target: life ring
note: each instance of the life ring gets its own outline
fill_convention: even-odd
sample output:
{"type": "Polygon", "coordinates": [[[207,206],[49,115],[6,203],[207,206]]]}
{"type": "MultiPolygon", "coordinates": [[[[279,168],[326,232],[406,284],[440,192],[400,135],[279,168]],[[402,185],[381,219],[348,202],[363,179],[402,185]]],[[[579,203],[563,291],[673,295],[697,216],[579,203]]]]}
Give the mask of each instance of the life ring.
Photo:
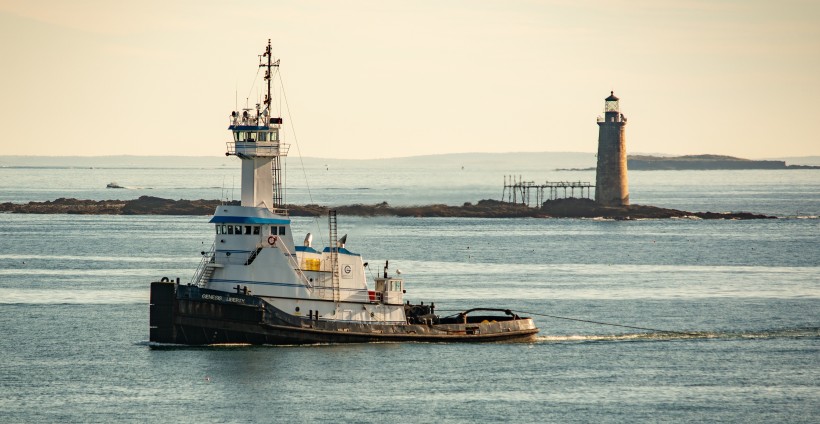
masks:
{"type": "Polygon", "coordinates": [[[278,237],[270,235],[267,240],[270,245],[273,246],[276,242],[278,237]]]}

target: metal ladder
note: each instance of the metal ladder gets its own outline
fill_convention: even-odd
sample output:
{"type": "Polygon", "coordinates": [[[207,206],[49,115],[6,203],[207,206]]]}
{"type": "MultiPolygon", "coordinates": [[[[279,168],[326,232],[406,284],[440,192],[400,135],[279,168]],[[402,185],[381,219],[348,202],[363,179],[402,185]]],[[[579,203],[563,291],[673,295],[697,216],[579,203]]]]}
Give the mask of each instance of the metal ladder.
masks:
{"type": "Polygon", "coordinates": [[[208,266],[208,264],[206,264],[204,271],[201,276],[197,284],[198,286],[202,287],[209,281],[213,274],[215,269],[214,267],[208,266]]]}
{"type": "Polygon", "coordinates": [[[332,281],[333,299],[336,303],[340,302],[340,279],[338,259],[338,252],[339,248],[338,246],[337,223],[337,214],[336,210],[331,210],[328,212],[329,224],[330,253],[331,263],[332,281]]]}
{"type": "Polygon", "coordinates": [[[273,203],[272,208],[284,208],[284,202],[281,178],[282,170],[281,164],[279,156],[274,156],[271,161],[272,178],[273,190],[273,203]]]}
{"type": "Polygon", "coordinates": [[[212,244],[208,252],[205,253],[191,281],[191,284],[202,287],[206,283],[209,281],[214,272],[214,267],[208,266],[214,262],[214,252],[215,244],[212,244]]]}

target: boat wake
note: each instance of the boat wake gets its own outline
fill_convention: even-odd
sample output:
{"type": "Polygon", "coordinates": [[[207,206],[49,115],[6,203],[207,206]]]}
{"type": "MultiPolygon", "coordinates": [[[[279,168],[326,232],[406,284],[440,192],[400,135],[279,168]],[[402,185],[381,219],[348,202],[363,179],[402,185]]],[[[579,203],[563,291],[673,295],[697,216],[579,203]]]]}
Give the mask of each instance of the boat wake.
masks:
{"type": "Polygon", "coordinates": [[[241,348],[254,347],[254,345],[247,343],[221,343],[205,345],[199,345],[195,346],[175,343],[154,342],[149,340],[141,340],[134,343],[134,345],[147,347],[158,350],[191,349],[200,349],[207,348],[211,349],[218,348],[241,348]]]}
{"type": "Polygon", "coordinates": [[[544,335],[535,337],[536,343],[574,343],[609,342],[656,341],[692,340],[758,340],[792,338],[820,338],[820,327],[812,327],[808,328],[780,329],[751,331],[703,332],[689,332],[685,333],[675,332],[657,332],[602,335],[544,335]]]}
{"type": "MultiPolygon", "coordinates": [[[[637,333],[606,335],[558,335],[536,336],[534,343],[574,344],[612,342],[642,342],[688,340],[756,340],[820,338],[820,327],[812,327],[810,328],[778,329],[759,331],[717,332],[667,333],[658,332],[652,333],[637,333]]],[[[258,348],[259,346],[243,343],[224,343],[192,346],[183,344],[154,342],[147,340],[134,341],[134,345],[147,347],[160,350],[191,349],[213,349],[258,348]]],[[[308,345],[264,345],[262,346],[279,348],[288,347],[303,348],[345,346],[345,344],[331,343],[317,343],[308,345]]],[[[367,345],[395,344],[398,342],[372,342],[367,345]]],[[[442,343],[421,343],[424,344],[450,344],[446,342],[442,343]]],[[[497,342],[503,344],[508,342],[497,342]]]]}

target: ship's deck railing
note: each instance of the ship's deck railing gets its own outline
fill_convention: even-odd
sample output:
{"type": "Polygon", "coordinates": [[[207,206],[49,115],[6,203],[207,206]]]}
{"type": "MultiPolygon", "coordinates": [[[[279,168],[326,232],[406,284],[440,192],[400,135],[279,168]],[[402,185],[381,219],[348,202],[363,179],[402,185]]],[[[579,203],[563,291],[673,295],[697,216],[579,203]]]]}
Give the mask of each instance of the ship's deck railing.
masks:
{"type": "Polygon", "coordinates": [[[280,208],[270,208],[271,212],[276,215],[284,216],[288,216],[289,212],[288,209],[280,208]]]}
{"type": "Polygon", "coordinates": [[[259,156],[264,157],[283,156],[287,156],[289,150],[290,144],[279,141],[262,141],[258,142],[226,142],[227,151],[227,155],[232,155],[250,157],[259,156]]]}
{"type": "Polygon", "coordinates": [[[202,277],[206,270],[207,264],[214,261],[215,247],[215,241],[207,252],[203,252],[202,259],[195,272],[191,280],[191,284],[194,285],[200,286],[202,277]]]}
{"type": "Polygon", "coordinates": [[[308,289],[313,290],[313,286],[309,279],[304,273],[299,265],[295,255],[288,249],[287,245],[280,241],[275,244],[275,246],[280,248],[284,251],[287,258],[291,266],[299,277],[302,282],[308,289]]]}

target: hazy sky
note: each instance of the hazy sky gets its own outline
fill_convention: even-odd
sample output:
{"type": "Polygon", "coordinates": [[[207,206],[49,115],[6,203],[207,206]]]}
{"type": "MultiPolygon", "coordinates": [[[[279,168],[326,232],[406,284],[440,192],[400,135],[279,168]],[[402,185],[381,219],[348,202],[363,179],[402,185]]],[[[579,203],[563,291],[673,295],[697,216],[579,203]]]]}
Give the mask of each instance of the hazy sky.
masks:
{"type": "Polygon", "coordinates": [[[611,89],[621,98],[621,111],[628,117],[627,146],[630,153],[725,154],[754,158],[820,154],[820,1],[694,0],[395,1],[359,0],[331,1],[14,1],[0,0],[0,114],[2,155],[224,155],[229,113],[237,103],[257,103],[262,78],[256,79],[258,57],[271,37],[275,56],[282,59],[281,73],[292,115],[285,123],[293,126],[303,156],[370,158],[461,152],[596,151],[597,118],[611,89]]]}

